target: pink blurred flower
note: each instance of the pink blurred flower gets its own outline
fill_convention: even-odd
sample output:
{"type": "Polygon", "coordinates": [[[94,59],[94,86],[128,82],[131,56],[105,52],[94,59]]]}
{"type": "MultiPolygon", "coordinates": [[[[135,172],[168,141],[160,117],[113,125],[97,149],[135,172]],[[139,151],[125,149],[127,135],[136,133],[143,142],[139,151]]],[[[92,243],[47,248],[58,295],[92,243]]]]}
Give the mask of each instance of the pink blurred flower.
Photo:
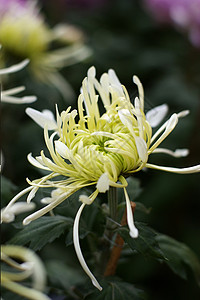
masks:
{"type": "Polygon", "coordinates": [[[4,14],[9,10],[10,10],[10,7],[15,7],[16,10],[23,10],[25,7],[26,0],[0,0],[0,16],[2,16],[4,14]]]}
{"type": "Polygon", "coordinates": [[[190,40],[195,46],[200,47],[200,0],[144,0],[145,4],[154,17],[158,22],[165,23],[170,23],[181,29],[187,31],[190,40]]]}

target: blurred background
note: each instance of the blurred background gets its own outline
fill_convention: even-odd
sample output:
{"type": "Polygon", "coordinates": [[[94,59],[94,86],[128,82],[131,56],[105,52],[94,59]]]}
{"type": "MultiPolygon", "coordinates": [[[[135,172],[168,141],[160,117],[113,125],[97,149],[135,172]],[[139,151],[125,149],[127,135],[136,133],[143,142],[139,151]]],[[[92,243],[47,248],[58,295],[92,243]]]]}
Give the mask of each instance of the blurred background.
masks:
{"type": "MultiPolygon", "coordinates": [[[[150,161],[161,165],[181,167],[199,164],[200,142],[199,128],[200,124],[200,0],[194,0],[142,0],[44,0],[38,2],[41,18],[51,31],[57,24],[64,24],[62,29],[56,31],[57,37],[49,38],[44,50],[38,54],[65,48],[69,48],[69,56],[63,58],[63,63],[56,60],[54,67],[47,65],[47,60],[41,60],[31,64],[19,73],[11,75],[9,79],[3,83],[6,88],[23,84],[26,88],[26,95],[33,94],[37,96],[39,100],[29,106],[39,110],[48,109],[54,112],[56,103],[61,111],[70,106],[76,108],[76,103],[82,81],[86,75],[89,67],[93,65],[97,68],[97,79],[111,67],[115,70],[122,84],[126,86],[132,101],[137,94],[137,90],[132,81],[132,77],[135,73],[143,83],[145,94],[145,111],[164,103],[169,104],[169,112],[167,118],[174,112],[190,109],[190,114],[185,118],[180,120],[176,128],[162,145],[173,150],[180,148],[190,148],[188,157],[179,159],[157,154],[150,157],[150,161]],[[45,76],[52,71],[53,77],[45,76]],[[42,70],[41,61],[45,62],[42,70]]],[[[152,210],[147,216],[135,215],[135,219],[145,221],[154,229],[170,236],[186,244],[200,257],[200,220],[199,216],[200,206],[200,175],[180,175],[148,170],[135,175],[140,183],[141,191],[136,200],[152,210]]],[[[1,110],[1,131],[3,158],[3,176],[2,181],[3,195],[2,200],[4,206],[15,193],[26,186],[26,177],[33,179],[41,176],[28,162],[25,156],[32,151],[33,156],[39,155],[40,151],[45,148],[43,137],[43,130],[32,121],[25,113],[26,104],[19,105],[3,103],[1,110]]],[[[136,284],[147,292],[149,299],[199,299],[199,289],[192,274],[189,273],[187,282],[175,275],[164,265],[136,255],[132,258],[121,260],[116,273],[127,282],[136,284]]],[[[15,51],[15,46],[4,42],[3,25],[0,20],[0,42],[2,46],[2,65],[12,64],[28,57],[34,61],[31,51],[27,52],[15,51]]],[[[56,251],[63,253],[64,249],[60,250],[62,239],[44,249],[40,256],[44,259],[53,258],[57,259],[56,251]]],[[[9,229],[5,229],[5,235],[2,239],[9,239],[14,231],[9,224],[9,229]]],[[[1,0],[0,10],[6,3],[1,0]]],[[[23,5],[27,1],[20,1],[23,5]]],[[[7,38],[12,39],[11,34],[7,38]]],[[[22,42],[21,48],[25,47],[22,42]]]]}

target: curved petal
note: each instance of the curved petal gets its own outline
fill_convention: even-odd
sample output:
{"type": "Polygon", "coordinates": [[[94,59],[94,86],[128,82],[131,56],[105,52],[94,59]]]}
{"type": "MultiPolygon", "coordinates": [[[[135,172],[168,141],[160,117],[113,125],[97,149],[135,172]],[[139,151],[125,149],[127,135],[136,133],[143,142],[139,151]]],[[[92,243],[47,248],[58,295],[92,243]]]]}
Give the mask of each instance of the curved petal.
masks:
{"type": "Polygon", "coordinates": [[[139,98],[142,112],[143,110],[144,112],[144,90],[142,84],[139,79],[135,74],[133,77],[133,82],[137,85],[139,93],[139,98]]]}
{"type": "MultiPolygon", "coordinates": [[[[166,124],[165,130],[164,132],[158,139],[151,147],[149,150],[150,153],[152,153],[161,143],[173,130],[177,124],[178,122],[178,116],[175,112],[169,119],[166,124]]],[[[151,140],[151,144],[152,142],[153,137],[151,140]]],[[[155,132],[155,134],[154,137],[156,134],[155,132]]]]}
{"type": "Polygon", "coordinates": [[[185,174],[197,173],[200,172],[200,165],[192,166],[194,167],[181,168],[167,167],[163,166],[159,166],[152,164],[147,163],[145,166],[146,168],[150,168],[163,171],[172,172],[172,173],[185,174]]]}
{"type": "Polygon", "coordinates": [[[80,207],[76,215],[73,228],[73,238],[75,250],[80,263],[82,267],[86,273],[90,278],[94,286],[100,290],[101,292],[102,288],[96,279],[89,269],[85,261],[81,251],[79,240],[79,222],[82,211],[86,204],[84,202],[80,207]]]}
{"type": "Polygon", "coordinates": [[[41,169],[48,170],[50,171],[51,170],[47,167],[43,165],[36,159],[32,156],[32,153],[29,153],[27,156],[28,161],[34,166],[41,169]]]}
{"type": "MultiPolygon", "coordinates": [[[[14,197],[13,197],[6,207],[5,206],[4,212],[5,212],[10,209],[15,202],[25,194],[32,190],[34,187],[30,186],[31,187],[26,188],[20,192],[14,197]]],[[[1,224],[3,221],[4,220],[1,220],[1,224]]]]}
{"type": "Polygon", "coordinates": [[[79,189],[77,188],[62,194],[61,196],[55,199],[56,200],[52,202],[41,209],[40,209],[27,217],[23,220],[23,225],[27,225],[33,221],[37,219],[45,214],[49,212],[61,203],[76,191],[79,189]]]}
{"type": "Polygon", "coordinates": [[[127,220],[128,226],[130,230],[130,232],[129,233],[132,238],[137,238],[138,236],[138,230],[135,226],[134,224],[133,215],[128,194],[125,188],[124,187],[124,192],[126,201],[127,213],[127,220]]]}
{"type": "Polygon", "coordinates": [[[17,64],[11,66],[7,68],[1,69],[0,71],[0,75],[2,75],[16,72],[22,69],[29,63],[29,59],[26,59],[21,62],[17,64]]]}

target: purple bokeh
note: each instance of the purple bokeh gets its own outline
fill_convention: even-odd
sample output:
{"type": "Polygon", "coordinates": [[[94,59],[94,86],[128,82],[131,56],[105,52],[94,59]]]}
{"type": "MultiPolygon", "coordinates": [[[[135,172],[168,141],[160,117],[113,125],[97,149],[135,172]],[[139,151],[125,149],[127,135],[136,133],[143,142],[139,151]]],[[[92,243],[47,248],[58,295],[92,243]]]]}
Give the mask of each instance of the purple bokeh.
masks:
{"type": "Polygon", "coordinates": [[[23,8],[25,3],[28,1],[25,0],[0,0],[0,15],[4,14],[5,13],[9,10],[11,6],[14,6],[23,8]]]}
{"type": "Polygon", "coordinates": [[[200,47],[200,0],[144,0],[145,4],[148,9],[152,14],[157,21],[163,23],[169,23],[174,25],[178,28],[182,29],[188,32],[189,39],[195,46],[200,47]]]}

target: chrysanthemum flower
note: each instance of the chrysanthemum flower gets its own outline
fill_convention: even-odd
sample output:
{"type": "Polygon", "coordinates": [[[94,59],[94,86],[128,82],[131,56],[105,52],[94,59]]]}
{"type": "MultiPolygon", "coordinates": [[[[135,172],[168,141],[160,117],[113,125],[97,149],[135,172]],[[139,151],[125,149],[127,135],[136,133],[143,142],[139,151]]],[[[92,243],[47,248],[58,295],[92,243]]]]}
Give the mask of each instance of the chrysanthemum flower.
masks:
{"type": "Polygon", "coordinates": [[[9,0],[0,3],[0,40],[3,47],[3,61],[6,62],[8,56],[30,59],[29,69],[40,81],[52,84],[60,90],[63,94],[68,93],[67,85],[65,80],[58,71],[61,68],[81,61],[91,55],[91,51],[84,43],[84,35],[79,29],[71,25],[65,24],[58,24],[52,29],[48,26],[40,12],[36,1],[24,0],[9,0]],[[55,44],[59,45],[57,49],[55,49],[55,44]]]}
{"type": "Polygon", "coordinates": [[[36,254],[31,250],[20,246],[10,245],[5,245],[1,247],[1,259],[3,263],[2,265],[1,280],[1,285],[12,292],[22,296],[28,299],[49,300],[51,299],[42,292],[45,286],[46,276],[43,264],[36,254]],[[32,288],[22,284],[25,280],[31,278],[32,276],[32,288]],[[9,270],[3,271],[4,263],[9,266],[9,270]],[[18,262],[21,261],[21,263],[18,262]]]}
{"type": "Polygon", "coordinates": [[[138,87],[139,95],[132,104],[125,87],[121,85],[114,71],[110,70],[101,76],[100,82],[95,77],[95,68],[91,67],[88,72],[88,76],[83,80],[81,93],[78,99],[78,111],[70,107],[60,115],[57,108],[57,121],[49,111],[39,112],[31,108],[27,108],[27,114],[35,120],[40,126],[44,127],[44,135],[47,147],[51,158],[47,157],[42,150],[40,156],[33,158],[32,154],[27,155],[29,162],[37,168],[47,170],[49,174],[39,179],[33,181],[27,180],[30,186],[13,198],[7,207],[11,205],[24,194],[30,192],[26,201],[30,202],[39,188],[53,188],[51,196],[41,200],[46,206],[25,218],[23,224],[25,225],[45,214],[53,209],[71,195],[82,188],[89,186],[96,186],[94,192],[88,197],[84,195],[80,196],[81,205],[75,218],[73,234],[75,249],[80,262],[82,266],[96,287],[101,290],[100,285],[88,268],[82,255],[79,243],[78,230],[80,217],[84,207],[91,204],[99,193],[105,193],[110,187],[123,188],[125,197],[127,210],[127,221],[130,231],[130,236],[134,238],[138,237],[138,231],[134,224],[130,201],[126,190],[127,184],[126,177],[145,168],[149,168],[182,174],[200,172],[200,165],[182,169],[170,167],[157,166],[148,162],[149,154],[161,152],[177,157],[184,156],[188,153],[187,149],[181,149],[174,151],[158,147],[161,143],[170,133],[174,129],[180,118],[188,114],[188,110],[176,114],[175,112],[152,136],[152,127],[157,126],[165,116],[167,112],[167,106],[164,104],[144,114],[144,93],[142,85],[138,78],[134,75],[133,80],[138,87]],[[99,105],[104,107],[104,114],[100,114],[99,105]],[[55,131],[49,136],[49,129],[55,131]],[[60,175],[64,176],[64,179],[60,179],[60,175]]]}

